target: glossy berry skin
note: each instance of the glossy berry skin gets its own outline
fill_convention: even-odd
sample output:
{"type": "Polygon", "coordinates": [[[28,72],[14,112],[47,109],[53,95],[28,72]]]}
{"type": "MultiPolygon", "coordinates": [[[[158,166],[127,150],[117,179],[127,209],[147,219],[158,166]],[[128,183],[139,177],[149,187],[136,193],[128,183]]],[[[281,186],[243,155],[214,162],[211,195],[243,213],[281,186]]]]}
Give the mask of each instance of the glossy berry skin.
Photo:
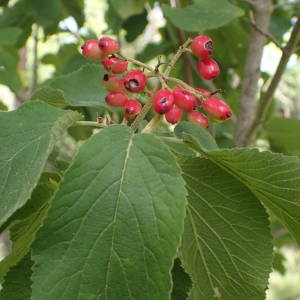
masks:
{"type": "Polygon", "coordinates": [[[218,64],[214,59],[210,58],[206,58],[201,60],[200,60],[197,65],[197,69],[200,76],[207,80],[211,80],[218,76],[220,73],[220,69],[218,64]]]}
{"type": "Polygon", "coordinates": [[[158,113],[159,114],[164,114],[172,109],[174,102],[174,97],[172,92],[167,89],[161,89],[155,94],[153,99],[153,103],[152,103],[154,111],[158,113]]]}
{"type": "Polygon", "coordinates": [[[104,54],[109,55],[109,54],[113,54],[119,52],[120,48],[120,47],[119,43],[115,40],[109,37],[101,37],[98,42],[98,46],[104,54]]]}
{"type": "Polygon", "coordinates": [[[122,92],[111,92],[105,97],[105,101],[108,105],[118,107],[122,107],[128,99],[127,95],[122,92]]]}
{"type": "Polygon", "coordinates": [[[107,91],[112,92],[123,92],[124,90],[123,84],[123,80],[118,78],[116,75],[112,75],[106,74],[103,76],[102,83],[103,86],[107,91]]]}
{"type": "Polygon", "coordinates": [[[133,118],[141,111],[142,107],[141,103],[138,101],[134,99],[128,99],[124,104],[123,106],[125,111],[124,113],[124,117],[126,120],[130,120],[133,118]]]}
{"type": "Polygon", "coordinates": [[[197,98],[192,94],[188,91],[178,88],[174,88],[173,90],[174,102],[179,108],[185,111],[191,111],[195,109],[197,104],[197,98]]]}
{"type": "Polygon", "coordinates": [[[110,72],[115,74],[119,74],[123,73],[127,70],[128,64],[128,62],[120,59],[116,57],[112,56],[107,58],[102,62],[102,63],[105,69],[110,72]]]}
{"type": "Polygon", "coordinates": [[[208,118],[203,114],[201,112],[195,111],[193,111],[188,113],[187,118],[190,122],[194,123],[204,128],[207,128],[209,124],[208,118]]]}
{"type": "Polygon", "coordinates": [[[212,118],[219,120],[226,120],[230,118],[232,114],[232,112],[230,108],[227,103],[226,103],[220,99],[213,97],[209,97],[202,103],[202,107],[206,113],[207,112],[212,118]]]}
{"type": "Polygon", "coordinates": [[[174,104],[172,108],[168,111],[165,113],[165,117],[168,123],[174,124],[178,123],[182,119],[183,111],[174,104]]]}
{"type": "Polygon", "coordinates": [[[87,40],[81,47],[82,51],[82,55],[88,59],[92,61],[103,61],[107,56],[106,54],[102,52],[98,45],[98,40],[87,40]]]}
{"type": "Polygon", "coordinates": [[[132,70],[128,72],[127,72],[124,77],[124,86],[126,90],[132,93],[138,93],[142,91],[145,87],[147,83],[147,78],[144,72],[140,70],[132,70]]]}
{"type": "Polygon", "coordinates": [[[213,43],[211,37],[201,35],[196,37],[192,40],[191,48],[192,52],[198,57],[202,59],[209,57],[213,52],[213,43]]]}

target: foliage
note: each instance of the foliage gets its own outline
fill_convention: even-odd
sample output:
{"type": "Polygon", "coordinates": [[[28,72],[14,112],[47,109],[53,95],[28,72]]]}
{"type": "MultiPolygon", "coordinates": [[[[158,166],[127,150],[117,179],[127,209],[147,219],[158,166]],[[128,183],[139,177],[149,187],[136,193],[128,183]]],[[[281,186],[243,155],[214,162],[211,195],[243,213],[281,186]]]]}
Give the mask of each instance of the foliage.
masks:
{"type": "MultiPolygon", "coordinates": [[[[84,40],[105,35],[117,37],[133,63],[135,58],[142,61],[153,70],[158,65],[166,70],[176,50],[186,37],[204,33],[213,37],[216,52],[214,56],[223,70],[216,80],[208,82],[200,78],[195,70],[196,59],[187,53],[171,70],[171,75],[194,86],[220,91],[237,116],[250,27],[251,6],[242,1],[181,0],[180,7],[172,7],[168,1],[107,0],[105,14],[107,28],[92,30],[87,28],[84,12],[84,0],[68,1],[64,0],[44,1],[19,0],[14,2],[0,1],[2,12],[0,19],[0,83],[7,86],[22,103],[17,109],[10,111],[0,101],[0,192],[0,218],[1,234],[9,233],[12,245],[10,254],[0,262],[1,299],[148,299],[245,300],[264,299],[269,277],[272,267],[285,272],[278,249],[285,243],[300,244],[300,145],[297,136],[298,118],[289,119],[280,117],[276,105],[268,106],[267,121],[257,130],[257,138],[263,139],[269,145],[267,150],[250,147],[237,148],[233,146],[234,120],[216,124],[207,130],[184,120],[174,127],[162,121],[153,129],[148,131],[155,117],[151,111],[136,126],[135,121],[123,122],[121,109],[109,107],[105,102],[106,91],[100,83],[105,71],[101,63],[87,61],[80,54],[80,47],[84,40]],[[21,50],[30,43],[42,43],[36,39],[36,33],[46,41],[63,36],[69,37],[57,48],[57,53],[46,53],[39,63],[36,52],[31,55],[33,61],[27,80],[19,69],[21,50]],[[158,10],[158,4],[166,20],[159,27],[148,18],[150,9],[158,10]],[[51,65],[55,70],[51,77],[43,81],[39,71],[44,65],[51,65]],[[61,20],[73,16],[77,28],[62,27],[61,20]],[[288,238],[280,241],[276,238],[276,232],[288,229],[288,238]],[[159,41],[151,40],[156,35],[160,35],[159,41]],[[35,25],[39,30],[31,32],[35,25]],[[151,37],[144,41],[141,36],[151,37]]],[[[274,1],[275,8],[270,23],[270,31],[281,44],[292,25],[290,21],[297,10],[296,5],[285,6],[274,1]]],[[[270,77],[261,73],[261,81],[264,85],[270,77]]],[[[146,105],[147,97],[141,93],[139,100],[146,105]]]]}

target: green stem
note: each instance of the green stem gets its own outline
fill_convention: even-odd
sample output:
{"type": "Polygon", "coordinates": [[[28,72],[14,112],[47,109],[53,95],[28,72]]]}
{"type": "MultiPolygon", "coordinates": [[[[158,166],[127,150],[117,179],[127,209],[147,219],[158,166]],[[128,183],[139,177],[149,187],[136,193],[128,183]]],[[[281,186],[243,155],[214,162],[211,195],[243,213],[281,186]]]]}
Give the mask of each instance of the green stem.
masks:
{"type": "Polygon", "coordinates": [[[162,118],[162,115],[156,114],[150,121],[147,125],[142,131],[142,133],[150,133],[154,131],[160,122],[162,118]]]}
{"type": "Polygon", "coordinates": [[[102,128],[107,127],[103,124],[92,121],[77,121],[72,125],[75,126],[88,126],[102,128]]]}

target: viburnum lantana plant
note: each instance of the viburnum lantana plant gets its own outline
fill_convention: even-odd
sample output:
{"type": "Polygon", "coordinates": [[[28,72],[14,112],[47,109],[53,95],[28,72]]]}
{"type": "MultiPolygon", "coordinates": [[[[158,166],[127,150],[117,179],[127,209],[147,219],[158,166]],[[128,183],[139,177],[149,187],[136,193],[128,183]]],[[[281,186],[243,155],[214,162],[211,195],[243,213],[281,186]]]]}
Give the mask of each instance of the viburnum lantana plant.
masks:
{"type": "Polygon", "coordinates": [[[88,40],[82,46],[82,55],[92,62],[77,70],[50,82],[51,86],[41,87],[30,102],[11,112],[0,112],[1,140],[0,159],[0,179],[1,200],[0,219],[1,231],[12,245],[9,253],[0,263],[0,278],[3,289],[0,293],[0,299],[18,299],[10,296],[18,291],[19,299],[79,300],[146,300],[246,300],[263,299],[272,267],[273,247],[270,226],[270,216],[284,224],[296,241],[300,242],[299,178],[300,162],[298,158],[250,148],[220,148],[214,137],[213,123],[230,122],[232,111],[228,104],[217,95],[221,90],[212,91],[196,86],[191,86],[181,79],[171,76],[182,55],[187,53],[196,57],[195,70],[204,80],[212,80],[220,74],[220,67],[214,57],[213,41],[209,36],[199,35],[182,43],[169,61],[163,62],[160,56],[154,66],[123,55],[119,42],[110,37],[88,40]],[[98,105],[104,114],[82,121],[81,107],[98,105]],[[105,93],[99,105],[96,95],[85,97],[91,88],[105,93]],[[71,136],[80,135],[85,128],[90,133],[86,140],[77,143],[71,136]],[[15,282],[22,277],[24,281],[15,288],[15,282]]]}

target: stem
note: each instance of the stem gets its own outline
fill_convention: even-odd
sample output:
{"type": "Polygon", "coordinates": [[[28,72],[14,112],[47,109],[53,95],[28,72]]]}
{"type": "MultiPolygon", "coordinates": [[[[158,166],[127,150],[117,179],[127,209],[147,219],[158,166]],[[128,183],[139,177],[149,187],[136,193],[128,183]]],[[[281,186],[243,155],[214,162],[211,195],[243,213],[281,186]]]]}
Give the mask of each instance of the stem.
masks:
{"type": "Polygon", "coordinates": [[[153,132],[156,128],[157,126],[160,122],[162,118],[162,115],[156,114],[147,125],[142,131],[142,133],[149,133],[153,132]]]}
{"type": "MultiPolygon", "coordinates": [[[[260,65],[264,47],[266,42],[266,36],[261,34],[262,33],[252,26],[250,34],[248,49],[245,65],[241,91],[241,95],[236,129],[235,132],[234,141],[237,146],[246,146],[251,142],[247,137],[247,133],[255,117],[256,106],[257,104],[258,84],[260,76],[260,65]]],[[[255,24],[262,32],[267,32],[268,30],[272,8],[272,0],[266,0],[262,1],[256,0],[249,1],[251,2],[255,24]]]]}
{"type": "Polygon", "coordinates": [[[130,62],[139,66],[152,72],[154,72],[154,69],[148,65],[141,62],[135,59],[131,58],[124,57],[124,56],[119,53],[117,54],[113,54],[117,57],[123,60],[130,62]]]}
{"type": "Polygon", "coordinates": [[[287,64],[291,56],[294,52],[295,48],[297,44],[300,39],[300,18],[299,16],[293,28],[291,35],[287,44],[283,52],[279,63],[275,73],[265,94],[263,95],[261,103],[257,111],[257,115],[247,133],[246,138],[250,139],[258,126],[264,121],[267,110],[271,102],[276,89],[280,81],[285,70],[287,64]]]}
{"type": "Polygon", "coordinates": [[[180,46],[179,47],[178,51],[175,54],[168,65],[164,73],[163,72],[164,77],[168,77],[172,69],[178,60],[181,56],[186,50],[187,46],[188,47],[192,40],[193,39],[189,38],[185,41],[185,43],[180,46]]]}
{"type": "Polygon", "coordinates": [[[132,127],[133,131],[136,131],[138,128],[140,123],[145,117],[149,110],[151,109],[152,105],[152,100],[150,97],[149,99],[143,107],[141,111],[137,116],[131,125],[131,129],[132,127]]]}
{"type": "Polygon", "coordinates": [[[38,49],[39,35],[38,37],[39,31],[39,25],[35,24],[34,23],[33,30],[33,35],[32,33],[33,41],[33,58],[32,71],[32,75],[30,87],[30,94],[36,88],[38,79],[38,49]]]}
{"type": "Polygon", "coordinates": [[[106,126],[103,124],[92,121],[77,121],[72,125],[75,126],[89,126],[103,128],[106,126]]]}

